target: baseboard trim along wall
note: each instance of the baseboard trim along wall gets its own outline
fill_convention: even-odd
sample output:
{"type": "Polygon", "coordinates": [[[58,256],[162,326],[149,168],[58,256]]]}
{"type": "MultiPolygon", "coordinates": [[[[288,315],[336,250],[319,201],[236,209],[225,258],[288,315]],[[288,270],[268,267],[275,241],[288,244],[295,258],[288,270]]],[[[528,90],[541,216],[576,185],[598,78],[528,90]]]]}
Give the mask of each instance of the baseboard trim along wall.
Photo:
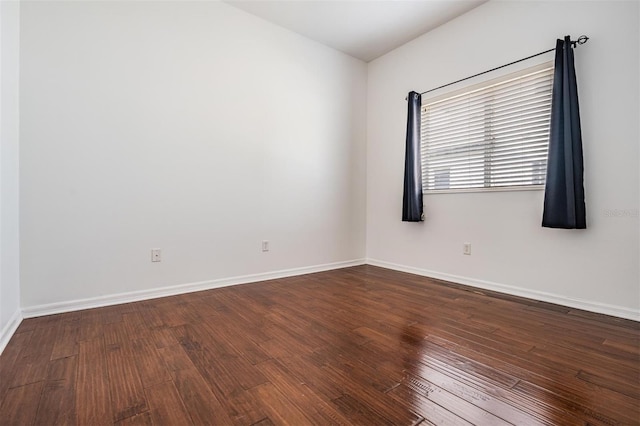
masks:
{"type": "Polygon", "coordinates": [[[54,303],[28,307],[16,311],[8,323],[0,333],[0,355],[24,318],[29,318],[140,301],[236,285],[296,276],[366,264],[474,287],[556,304],[617,317],[640,321],[640,312],[627,308],[600,303],[574,299],[554,294],[536,291],[460,276],[417,268],[374,259],[358,259],[354,260],[297,268],[212,280],[190,283],[160,288],[54,303]]]}
{"type": "Polygon", "coordinates": [[[170,296],[192,292],[294,276],[366,264],[470,286],[474,287],[556,304],[617,317],[640,321],[640,312],[628,308],[600,303],[570,298],[564,296],[455,275],[418,268],[374,259],[358,259],[355,260],[255,274],[178,285],[160,288],[54,303],[23,308],[21,313],[17,312],[2,332],[0,336],[0,349],[8,341],[22,319],[114,305],[170,296]]]}
{"type": "Polygon", "coordinates": [[[0,332],[0,355],[2,353],[17,329],[23,319],[21,311],[18,308],[14,313],[10,320],[0,332]]]}
{"type": "Polygon", "coordinates": [[[172,286],[110,295],[84,299],[80,299],[22,308],[22,314],[23,318],[29,318],[101,307],[146,300],[230,286],[301,275],[360,265],[365,263],[364,259],[353,260],[269,272],[183,284],[172,286]]]}
{"type": "Polygon", "coordinates": [[[373,259],[367,259],[366,264],[380,267],[414,274],[436,279],[466,285],[473,287],[546,302],[597,313],[638,321],[640,321],[640,312],[635,310],[623,307],[565,297],[560,295],[532,290],[507,285],[439,272],[373,259]]]}

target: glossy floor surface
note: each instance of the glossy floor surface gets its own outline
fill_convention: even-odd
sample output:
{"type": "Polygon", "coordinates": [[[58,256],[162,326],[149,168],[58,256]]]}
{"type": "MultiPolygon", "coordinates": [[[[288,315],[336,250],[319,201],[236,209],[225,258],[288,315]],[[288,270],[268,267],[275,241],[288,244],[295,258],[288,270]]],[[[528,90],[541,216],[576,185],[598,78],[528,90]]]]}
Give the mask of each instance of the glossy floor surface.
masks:
{"type": "Polygon", "coordinates": [[[321,273],[33,319],[25,319],[0,358],[0,421],[1,425],[104,424],[164,424],[269,425],[273,424],[448,425],[593,425],[640,424],[639,347],[639,323],[507,296],[485,293],[368,265],[321,273]]]}

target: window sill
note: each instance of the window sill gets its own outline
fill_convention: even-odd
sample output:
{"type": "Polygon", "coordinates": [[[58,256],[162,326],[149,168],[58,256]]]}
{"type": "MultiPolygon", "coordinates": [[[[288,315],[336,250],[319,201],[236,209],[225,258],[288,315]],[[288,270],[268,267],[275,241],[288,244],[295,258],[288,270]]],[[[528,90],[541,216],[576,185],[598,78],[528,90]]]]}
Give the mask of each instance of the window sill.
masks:
{"type": "Polygon", "coordinates": [[[454,189],[431,190],[423,191],[423,195],[443,194],[460,193],[488,192],[499,192],[522,191],[537,191],[544,190],[545,185],[529,185],[525,186],[498,187],[486,188],[476,188],[454,189]]]}

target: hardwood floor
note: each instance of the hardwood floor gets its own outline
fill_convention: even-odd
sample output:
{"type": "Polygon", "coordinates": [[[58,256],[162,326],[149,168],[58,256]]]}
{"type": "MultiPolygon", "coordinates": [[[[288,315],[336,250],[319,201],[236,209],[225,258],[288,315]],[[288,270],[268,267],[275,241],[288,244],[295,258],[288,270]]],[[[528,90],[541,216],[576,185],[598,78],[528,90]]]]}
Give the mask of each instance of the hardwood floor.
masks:
{"type": "Polygon", "coordinates": [[[311,424],[482,425],[640,425],[640,323],[519,298],[475,290],[367,265],[345,269],[90,310],[24,320],[0,358],[0,425],[198,424],[237,425],[311,424]]]}

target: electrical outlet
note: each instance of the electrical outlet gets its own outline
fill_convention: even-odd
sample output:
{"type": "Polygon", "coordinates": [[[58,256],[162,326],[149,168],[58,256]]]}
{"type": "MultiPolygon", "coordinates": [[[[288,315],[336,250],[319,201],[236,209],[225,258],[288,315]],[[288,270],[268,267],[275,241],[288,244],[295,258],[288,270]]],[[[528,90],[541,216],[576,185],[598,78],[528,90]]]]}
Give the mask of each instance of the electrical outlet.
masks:
{"type": "Polygon", "coordinates": [[[269,250],[269,241],[267,240],[263,240],[262,243],[262,251],[264,252],[268,252],[269,250]]]}
{"type": "Polygon", "coordinates": [[[466,255],[471,255],[471,243],[467,243],[469,242],[463,244],[463,254],[466,255]]]}
{"type": "Polygon", "coordinates": [[[151,261],[154,262],[160,262],[161,260],[161,249],[151,249],[151,261]]]}

